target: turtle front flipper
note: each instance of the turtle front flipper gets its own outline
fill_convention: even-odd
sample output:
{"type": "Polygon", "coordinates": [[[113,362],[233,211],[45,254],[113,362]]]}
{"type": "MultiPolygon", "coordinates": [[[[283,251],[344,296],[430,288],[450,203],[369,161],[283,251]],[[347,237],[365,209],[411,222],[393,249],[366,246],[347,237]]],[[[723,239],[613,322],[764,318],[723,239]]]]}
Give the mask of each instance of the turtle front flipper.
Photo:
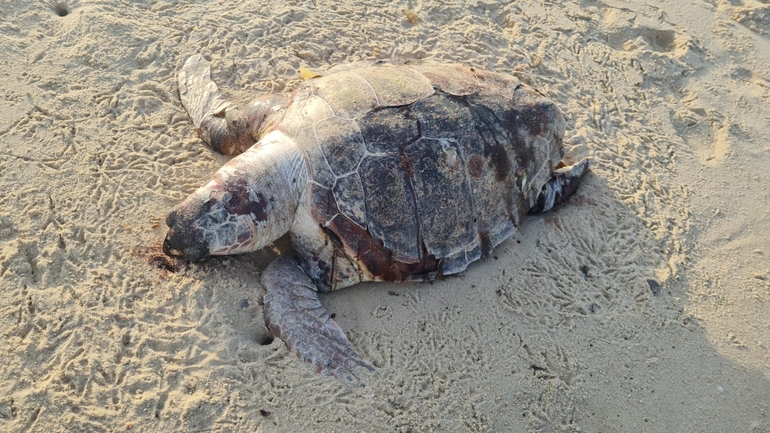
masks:
{"type": "Polygon", "coordinates": [[[575,192],[580,183],[582,176],[588,171],[590,159],[586,158],[575,164],[559,168],[553,172],[552,176],[545,184],[535,199],[535,203],[530,210],[530,213],[540,213],[549,211],[557,204],[561,203],[575,192]]]}
{"type": "Polygon", "coordinates": [[[362,385],[359,377],[360,367],[373,372],[375,367],[356,352],[342,330],[331,318],[320,302],[317,295],[317,287],[293,259],[283,256],[271,263],[263,273],[261,281],[267,292],[264,298],[264,314],[267,327],[273,335],[284,341],[290,351],[294,352],[299,359],[309,364],[318,372],[325,376],[333,375],[347,382],[362,385]]]}
{"type": "Polygon", "coordinates": [[[195,126],[199,136],[216,151],[228,155],[237,155],[245,151],[255,143],[255,139],[250,133],[247,116],[234,104],[224,99],[215,83],[211,80],[209,63],[201,55],[197,54],[187,59],[178,76],[178,84],[181,102],[195,126]]]}

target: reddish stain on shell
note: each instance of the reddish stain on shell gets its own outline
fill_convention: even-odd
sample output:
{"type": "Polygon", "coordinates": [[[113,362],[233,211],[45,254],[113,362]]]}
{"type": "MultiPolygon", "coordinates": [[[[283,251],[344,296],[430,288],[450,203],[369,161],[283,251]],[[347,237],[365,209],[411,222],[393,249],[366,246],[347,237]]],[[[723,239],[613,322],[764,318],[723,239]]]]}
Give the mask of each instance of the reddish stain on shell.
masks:
{"type": "Polygon", "coordinates": [[[438,260],[432,255],[423,255],[417,263],[404,263],[394,260],[391,251],[383,245],[382,241],[373,237],[370,233],[343,215],[338,215],[329,223],[329,228],[335,232],[350,251],[368,270],[375,278],[385,281],[405,281],[416,275],[434,272],[438,269],[438,260]]]}
{"type": "Polygon", "coordinates": [[[482,157],[478,155],[471,155],[467,163],[467,171],[470,176],[475,179],[480,178],[483,173],[484,165],[484,161],[482,157]]]}

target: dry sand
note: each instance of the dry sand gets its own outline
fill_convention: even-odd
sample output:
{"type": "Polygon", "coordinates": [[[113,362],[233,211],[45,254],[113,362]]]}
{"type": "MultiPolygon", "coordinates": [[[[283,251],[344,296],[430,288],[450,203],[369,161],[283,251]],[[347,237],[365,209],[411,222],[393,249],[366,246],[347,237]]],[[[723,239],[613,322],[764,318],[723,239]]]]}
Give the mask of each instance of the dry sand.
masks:
{"type": "Polygon", "coordinates": [[[0,12],[0,432],[193,432],[406,431],[770,432],[770,12],[768,0],[623,1],[619,0],[498,1],[228,2],[82,0],[66,2],[67,16],[59,16],[43,1],[2,0],[0,12]],[[428,59],[517,74],[556,100],[567,114],[569,143],[586,145],[595,163],[592,173],[571,203],[546,216],[530,218],[517,235],[463,274],[427,285],[366,284],[322,297],[355,346],[379,368],[363,389],[349,389],[336,379],[319,377],[289,353],[281,342],[267,340],[259,300],[259,274],[274,252],[213,259],[170,272],[152,263],[163,235],[165,213],[211,175],[226,160],[201,144],[179,102],[174,75],[186,57],[200,52],[212,61],[214,77],[231,98],[244,101],[259,93],[289,91],[300,81],[300,67],[320,71],[340,63],[369,58],[428,59]],[[411,24],[402,8],[413,10],[420,19],[411,24]]]}

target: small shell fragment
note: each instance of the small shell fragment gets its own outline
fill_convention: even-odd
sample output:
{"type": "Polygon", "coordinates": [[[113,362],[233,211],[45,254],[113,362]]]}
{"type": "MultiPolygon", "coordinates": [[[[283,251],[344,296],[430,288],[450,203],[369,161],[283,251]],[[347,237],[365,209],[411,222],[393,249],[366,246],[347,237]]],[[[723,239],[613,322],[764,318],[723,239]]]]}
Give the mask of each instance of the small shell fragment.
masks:
{"type": "Polygon", "coordinates": [[[402,10],[406,16],[407,20],[411,23],[413,24],[417,24],[420,20],[419,16],[413,11],[409,9],[405,8],[402,9],[402,10]]]}

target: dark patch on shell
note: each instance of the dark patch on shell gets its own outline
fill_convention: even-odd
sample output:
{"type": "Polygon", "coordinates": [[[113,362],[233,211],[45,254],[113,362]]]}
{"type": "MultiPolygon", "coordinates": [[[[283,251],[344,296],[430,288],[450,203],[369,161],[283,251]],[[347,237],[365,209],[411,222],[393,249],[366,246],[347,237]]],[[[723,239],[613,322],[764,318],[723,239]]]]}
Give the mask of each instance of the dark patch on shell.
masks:
{"type": "Polygon", "coordinates": [[[534,143],[530,142],[529,138],[540,136],[547,139],[553,139],[559,151],[563,153],[562,138],[558,133],[553,133],[556,119],[562,116],[554,103],[546,99],[539,93],[522,85],[515,90],[513,99],[516,108],[507,111],[504,115],[506,127],[511,130],[514,146],[517,151],[515,155],[517,166],[528,170],[544,162],[537,159],[533,147],[534,143]]]}
{"type": "Polygon", "coordinates": [[[507,178],[510,172],[511,166],[510,160],[508,158],[508,154],[505,148],[498,144],[491,144],[485,142],[489,146],[485,146],[485,154],[488,158],[490,166],[495,170],[496,176],[496,180],[503,181],[507,178]]]}
{"type": "Polygon", "coordinates": [[[552,101],[543,100],[535,102],[535,96],[530,92],[525,90],[523,86],[519,86],[514,93],[514,100],[521,109],[512,110],[509,123],[512,130],[525,126],[530,136],[538,136],[543,134],[549,126],[550,113],[555,110],[555,105],[552,101]]]}
{"type": "Polygon", "coordinates": [[[412,163],[410,159],[408,154],[401,154],[399,158],[399,163],[398,168],[404,172],[406,176],[406,178],[410,179],[414,177],[414,173],[412,163]]]}
{"type": "Polygon", "coordinates": [[[417,102],[411,108],[419,119],[421,135],[423,138],[446,139],[459,140],[467,136],[468,132],[472,130],[474,125],[474,119],[468,108],[466,98],[455,97],[442,92],[438,92],[433,95],[417,102]]]}
{"type": "Polygon", "coordinates": [[[508,151],[504,143],[510,139],[509,133],[501,127],[501,122],[489,108],[470,103],[469,106],[474,118],[477,131],[481,137],[484,144],[484,155],[487,159],[488,165],[494,169],[496,176],[496,180],[500,182],[504,181],[510,174],[512,166],[509,158],[508,151]]]}
{"type": "Polygon", "coordinates": [[[359,122],[361,132],[366,141],[366,145],[370,152],[396,152],[405,145],[418,139],[421,135],[420,123],[409,107],[392,107],[374,110],[363,117],[359,122]]]}
{"type": "MultiPolygon", "coordinates": [[[[383,240],[387,248],[391,250],[395,259],[403,262],[416,263],[420,260],[417,242],[419,238],[419,220],[415,204],[415,200],[407,170],[399,166],[404,162],[396,155],[380,157],[368,157],[364,159],[360,170],[365,196],[367,223],[369,231],[373,237],[383,240]]],[[[344,234],[338,232],[343,240],[346,239],[344,234]]]]}

